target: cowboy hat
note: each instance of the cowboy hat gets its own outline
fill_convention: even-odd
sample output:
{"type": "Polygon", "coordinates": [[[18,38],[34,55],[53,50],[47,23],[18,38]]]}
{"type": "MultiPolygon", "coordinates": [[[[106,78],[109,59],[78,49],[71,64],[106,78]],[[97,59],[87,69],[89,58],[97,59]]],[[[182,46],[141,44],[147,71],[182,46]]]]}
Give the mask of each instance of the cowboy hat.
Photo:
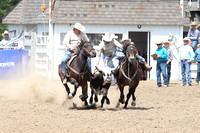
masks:
{"type": "Polygon", "coordinates": [[[199,45],[198,43],[197,48],[200,48],[200,44],[199,45]]]}
{"type": "Polygon", "coordinates": [[[192,22],[191,25],[192,26],[197,26],[196,22],[192,22]]]}
{"type": "Polygon", "coordinates": [[[8,34],[9,36],[9,33],[6,29],[2,35],[5,36],[5,34],[8,34]]]}
{"type": "Polygon", "coordinates": [[[170,41],[167,41],[163,43],[165,44],[169,44],[169,46],[171,46],[171,42],[170,41]]]}
{"type": "Polygon", "coordinates": [[[84,32],[86,29],[83,25],[79,23],[75,23],[75,25],[72,25],[72,27],[82,32],[84,32]]]}
{"type": "Polygon", "coordinates": [[[155,42],[156,45],[163,44],[163,42],[155,42]]]}
{"type": "Polygon", "coordinates": [[[123,35],[122,42],[126,40],[128,40],[130,43],[131,41],[130,37],[129,39],[127,35],[123,35]]]}
{"type": "Polygon", "coordinates": [[[182,40],[185,41],[189,41],[191,40],[187,37],[186,37],[182,40]]]}
{"type": "Polygon", "coordinates": [[[104,34],[102,39],[107,42],[110,42],[114,39],[119,38],[112,33],[106,32],[105,35],[104,34]]]}

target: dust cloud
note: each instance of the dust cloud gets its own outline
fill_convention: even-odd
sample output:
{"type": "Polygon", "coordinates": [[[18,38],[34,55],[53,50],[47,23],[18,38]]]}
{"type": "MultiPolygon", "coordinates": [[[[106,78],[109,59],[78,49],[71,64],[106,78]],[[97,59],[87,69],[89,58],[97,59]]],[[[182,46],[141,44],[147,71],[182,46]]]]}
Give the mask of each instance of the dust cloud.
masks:
{"type": "Polygon", "coordinates": [[[28,102],[31,100],[35,100],[39,102],[51,103],[55,103],[62,104],[66,99],[66,92],[60,82],[61,81],[57,81],[50,79],[33,75],[30,75],[22,78],[7,80],[0,80],[0,97],[7,97],[14,100],[19,100],[24,102],[28,102]]]}

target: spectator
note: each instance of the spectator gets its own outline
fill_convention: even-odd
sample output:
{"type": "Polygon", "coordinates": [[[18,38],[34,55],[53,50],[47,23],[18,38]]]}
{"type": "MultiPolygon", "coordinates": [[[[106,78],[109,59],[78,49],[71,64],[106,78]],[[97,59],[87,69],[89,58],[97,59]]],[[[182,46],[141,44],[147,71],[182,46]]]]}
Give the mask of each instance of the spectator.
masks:
{"type": "Polygon", "coordinates": [[[171,73],[171,62],[173,59],[173,53],[171,49],[170,48],[171,42],[167,41],[168,42],[164,42],[164,48],[166,48],[168,53],[167,62],[166,61],[167,74],[167,78],[168,84],[169,84],[171,73]]]}
{"type": "Polygon", "coordinates": [[[158,47],[156,51],[155,52],[156,58],[155,58],[157,61],[156,69],[157,81],[157,86],[160,87],[162,86],[161,82],[161,78],[160,74],[162,73],[163,78],[164,82],[164,86],[168,87],[168,84],[166,72],[166,64],[168,55],[167,51],[163,46],[162,48],[163,43],[161,42],[157,43],[156,42],[157,47],[158,47]]]}
{"type": "Polygon", "coordinates": [[[10,38],[9,36],[9,32],[8,31],[4,31],[4,33],[2,34],[4,37],[4,39],[0,42],[0,46],[8,46],[6,45],[11,46],[12,46],[13,42],[21,37],[24,31],[22,30],[20,34],[18,36],[14,38],[10,38]]]}
{"type": "Polygon", "coordinates": [[[185,71],[187,71],[188,82],[188,86],[191,86],[192,81],[191,80],[191,68],[190,70],[191,61],[193,61],[194,57],[194,53],[192,47],[189,45],[190,39],[186,37],[182,40],[184,41],[184,45],[180,47],[179,54],[179,61],[181,64],[181,68],[182,82],[182,86],[185,86],[186,84],[186,76],[185,71]]]}
{"type": "Polygon", "coordinates": [[[197,71],[196,84],[197,86],[199,84],[200,72],[200,44],[197,45],[197,50],[195,52],[195,59],[194,59],[197,65],[197,71]]]}
{"type": "Polygon", "coordinates": [[[194,22],[191,23],[191,28],[189,29],[187,37],[192,41],[192,46],[194,53],[196,49],[196,45],[198,44],[199,30],[195,27],[197,27],[197,24],[194,22]]]}

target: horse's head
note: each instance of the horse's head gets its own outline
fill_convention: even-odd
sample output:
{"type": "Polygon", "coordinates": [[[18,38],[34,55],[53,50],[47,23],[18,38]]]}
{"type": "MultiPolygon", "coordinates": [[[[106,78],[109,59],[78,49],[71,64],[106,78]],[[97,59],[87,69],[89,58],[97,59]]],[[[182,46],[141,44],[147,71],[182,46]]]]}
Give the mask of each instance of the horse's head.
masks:
{"type": "Polygon", "coordinates": [[[94,49],[92,44],[88,42],[86,43],[84,43],[81,48],[81,50],[82,50],[84,55],[88,57],[93,57],[91,58],[96,57],[96,53],[95,49],[94,49]]]}
{"type": "Polygon", "coordinates": [[[125,54],[129,62],[132,63],[136,58],[136,53],[135,46],[132,44],[128,44],[130,45],[126,45],[124,48],[125,52],[125,54]]]}

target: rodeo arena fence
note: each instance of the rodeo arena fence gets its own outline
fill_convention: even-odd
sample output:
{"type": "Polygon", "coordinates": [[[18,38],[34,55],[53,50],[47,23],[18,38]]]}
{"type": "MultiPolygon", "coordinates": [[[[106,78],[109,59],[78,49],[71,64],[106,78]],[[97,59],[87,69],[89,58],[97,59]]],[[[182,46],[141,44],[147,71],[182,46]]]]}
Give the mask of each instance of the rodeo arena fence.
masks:
{"type": "Polygon", "coordinates": [[[17,78],[25,76],[29,72],[34,72],[36,75],[48,77],[49,73],[49,69],[48,46],[48,36],[44,36],[38,35],[37,36],[35,32],[24,32],[24,35],[20,38],[6,45],[7,46],[0,47],[0,72],[1,74],[0,79],[10,79],[17,78]]]}

